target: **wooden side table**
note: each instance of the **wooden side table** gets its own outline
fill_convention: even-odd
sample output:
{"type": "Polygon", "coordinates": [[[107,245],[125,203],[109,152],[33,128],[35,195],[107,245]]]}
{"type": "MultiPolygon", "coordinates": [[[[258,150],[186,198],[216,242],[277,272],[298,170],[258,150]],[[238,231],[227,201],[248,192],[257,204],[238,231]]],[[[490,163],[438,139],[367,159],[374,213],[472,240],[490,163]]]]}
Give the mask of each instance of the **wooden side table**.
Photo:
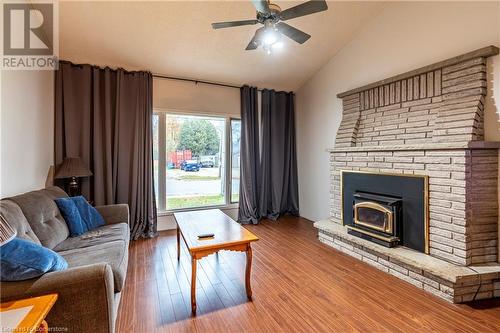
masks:
{"type": "Polygon", "coordinates": [[[57,294],[50,294],[42,296],[36,297],[1,303],[0,306],[0,317],[2,317],[0,331],[3,332],[24,332],[28,333],[41,332],[47,333],[49,330],[47,323],[45,319],[57,299],[57,294]]]}

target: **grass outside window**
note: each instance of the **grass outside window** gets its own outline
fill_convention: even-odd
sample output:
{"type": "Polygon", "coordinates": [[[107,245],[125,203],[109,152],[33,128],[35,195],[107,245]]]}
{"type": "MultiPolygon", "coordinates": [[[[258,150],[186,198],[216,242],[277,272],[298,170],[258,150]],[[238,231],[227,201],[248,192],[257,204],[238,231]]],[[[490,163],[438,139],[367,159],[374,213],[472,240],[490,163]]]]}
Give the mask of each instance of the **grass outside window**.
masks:
{"type": "Polygon", "coordinates": [[[224,205],[224,195],[209,195],[207,196],[193,196],[171,197],[167,197],[167,206],[169,210],[172,210],[186,208],[191,208],[207,206],[224,205]]]}

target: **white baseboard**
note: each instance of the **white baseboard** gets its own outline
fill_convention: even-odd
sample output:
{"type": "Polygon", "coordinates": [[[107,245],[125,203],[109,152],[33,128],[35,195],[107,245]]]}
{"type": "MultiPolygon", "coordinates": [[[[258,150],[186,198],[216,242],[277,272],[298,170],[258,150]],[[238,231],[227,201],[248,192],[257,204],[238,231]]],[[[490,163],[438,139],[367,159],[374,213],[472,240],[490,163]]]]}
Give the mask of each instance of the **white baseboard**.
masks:
{"type": "Polygon", "coordinates": [[[173,215],[165,215],[163,216],[158,216],[157,223],[157,230],[160,231],[171,230],[176,228],[176,224],[173,215]]]}

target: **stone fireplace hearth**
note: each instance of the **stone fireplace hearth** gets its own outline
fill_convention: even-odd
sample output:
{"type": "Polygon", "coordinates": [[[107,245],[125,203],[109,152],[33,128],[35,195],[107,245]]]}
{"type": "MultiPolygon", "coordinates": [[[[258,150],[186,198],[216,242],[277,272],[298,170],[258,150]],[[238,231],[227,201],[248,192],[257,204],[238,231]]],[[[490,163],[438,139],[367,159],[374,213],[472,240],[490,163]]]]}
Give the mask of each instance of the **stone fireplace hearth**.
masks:
{"type": "MultiPolygon", "coordinates": [[[[487,92],[486,59],[499,53],[498,48],[490,46],[485,48],[337,95],[343,102],[343,118],[336,137],[335,148],[330,150],[331,173],[331,219],[315,223],[320,241],[450,301],[459,302],[496,297],[500,297],[500,266],[498,262],[498,161],[500,142],[484,142],[484,103],[487,92]],[[425,177],[428,182],[428,199],[425,209],[426,251],[419,251],[408,246],[386,247],[352,232],[350,225],[354,218],[350,213],[347,223],[342,214],[343,205],[341,173],[353,171],[377,174],[395,174],[425,177]]],[[[397,191],[381,190],[378,194],[399,197],[397,191]]],[[[359,192],[367,191],[360,186],[359,192]]]]}

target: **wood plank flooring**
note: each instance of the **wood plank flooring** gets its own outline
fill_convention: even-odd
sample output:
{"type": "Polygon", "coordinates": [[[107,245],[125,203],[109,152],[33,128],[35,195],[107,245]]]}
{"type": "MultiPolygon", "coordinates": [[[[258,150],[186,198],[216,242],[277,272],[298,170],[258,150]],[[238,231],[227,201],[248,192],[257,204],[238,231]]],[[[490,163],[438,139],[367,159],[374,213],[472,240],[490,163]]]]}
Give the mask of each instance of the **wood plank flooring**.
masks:
{"type": "Polygon", "coordinates": [[[197,317],[190,317],[190,258],[185,247],[182,248],[181,260],[177,263],[175,231],[161,232],[158,238],[131,242],[128,275],[123,293],[117,321],[117,332],[358,332],[500,332],[500,300],[483,301],[464,305],[454,305],[433,296],[407,283],[320,243],[317,239],[316,230],[308,220],[294,217],[284,217],[278,222],[266,221],[248,228],[261,239],[253,245],[252,287],[253,291],[253,303],[246,300],[244,284],[245,254],[237,252],[222,252],[218,255],[212,255],[199,261],[197,283],[197,317]]]}

